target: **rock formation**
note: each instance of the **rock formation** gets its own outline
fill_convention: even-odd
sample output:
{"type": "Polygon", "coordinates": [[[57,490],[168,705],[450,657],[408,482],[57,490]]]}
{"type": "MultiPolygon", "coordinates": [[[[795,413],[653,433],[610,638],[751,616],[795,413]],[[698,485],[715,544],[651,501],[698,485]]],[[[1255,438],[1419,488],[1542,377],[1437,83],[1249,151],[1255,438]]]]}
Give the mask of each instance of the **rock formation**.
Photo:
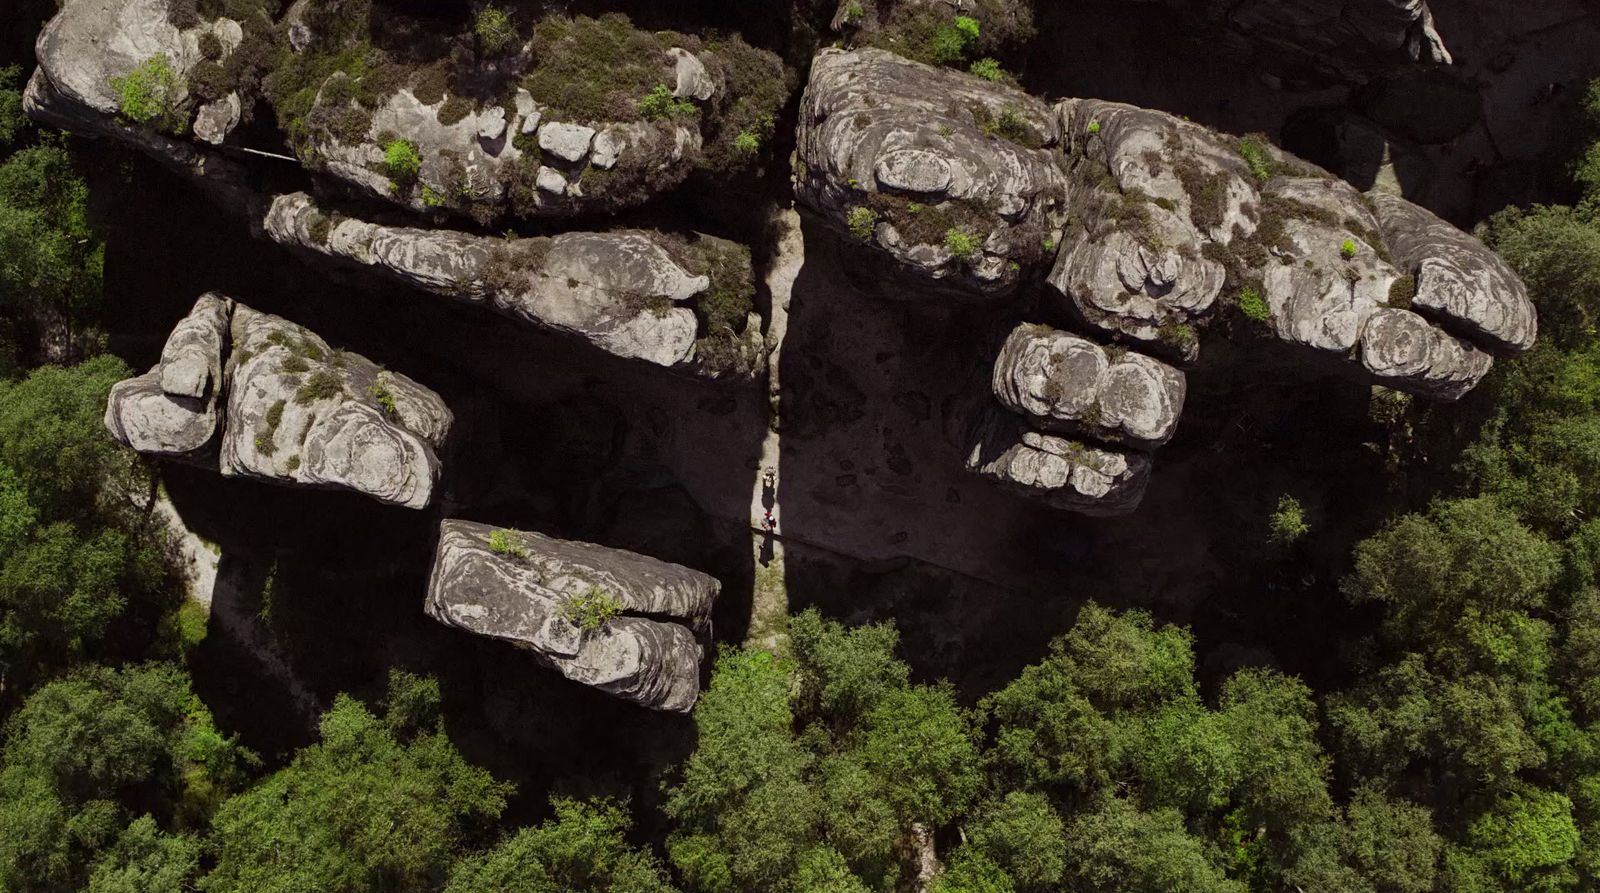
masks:
{"type": "Polygon", "coordinates": [[[1514,355],[1531,346],[1537,323],[1523,286],[1484,245],[1397,196],[1363,192],[1260,138],[1226,136],[1163,112],[1091,99],[1066,99],[1050,111],[1010,87],[873,49],[819,53],[802,102],[796,176],[797,196],[814,215],[889,269],[888,298],[997,299],[1044,278],[1048,316],[1101,342],[1045,325],[1024,324],[1009,333],[992,368],[989,392],[1013,416],[996,418],[986,407],[967,428],[968,467],[1064,507],[1107,514],[1136,506],[1149,460],[1122,451],[1155,449],[1171,437],[1183,405],[1184,376],[1168,362],[1192,366],[1199,358],[1201,333],[1222,303],[1238,325],[1306,362],[1433,399],[1457,400],[1488,374],[1493,354],[1514,355]],[[1099,443],[1088,448],[1062,434],[1099,443]]]}
{"type": "Polygon", "coordinates": [[[650,231],[564,233],[551,237],[505,240],[449,230],[388,226],[325,213],[304,193],[276,196],[263,220],[263,230],[276,242],[377,270],[416,288],[463,300],[484,303],[503,313],[546,329],[578,337],[612,354],[714,378],[752,375],[761,351],[760,320],[744,303],[739,332],[713,330],[717,321],[708,320],[705,335],[693,307],[716,294],[753,294],[748,251],[735,243],[700,235],[692,242],[650,231]]]}
{"type": "Polygon", "coordinates": [[[888,259],[902,281],[884,286],[883,295],[918,301],[933,293],[961,300],[988,300],[1011,294],[1042,261],[1066,199],[1066,184],[1051,148],[1058,142],[1055,120],[1044,103],[1020,91],[956,72],[920,64],[882,50],[826,50],[816,57],[800,110],[796,196],[825,223],[888,259]]]}
{"type": "Polygon", "coordinates": [[[500,530],[468,520],[443,521],[425,604],[426,613],[443,624],[517,645],[570,679],[659,711],[688,712],[697,700],[702,649],[694,631],[705,627],[721,584],[705,574],[631,552],[524,531],[500,530]]]}
{"type": "Polygon", "coordinates": [[[233,301],[210,292],[199,298],[188,315],[170,332],[159,363],[147,374],[117,383],[110,392],[105,419],[106,427],[117,440],[146,455],[199,459],[214,443],[220,415],[219,403],[223,389],[223,365],[233,301]]]}
{"type": "Polygon", "coordinates": [[[454,419],[438,395],[401,374],[384,370],[362,356],[335,349],[306,329],[214,294],[203,295],[169,337],[160,363],[147,374],[112,387],[105,423],[115,438],[140,452],[214,464],[224,476],[244,476],[281,484],[352,490],[387,503],[421,509],[431,503],[441,470],[438,456],[454,419]]]}

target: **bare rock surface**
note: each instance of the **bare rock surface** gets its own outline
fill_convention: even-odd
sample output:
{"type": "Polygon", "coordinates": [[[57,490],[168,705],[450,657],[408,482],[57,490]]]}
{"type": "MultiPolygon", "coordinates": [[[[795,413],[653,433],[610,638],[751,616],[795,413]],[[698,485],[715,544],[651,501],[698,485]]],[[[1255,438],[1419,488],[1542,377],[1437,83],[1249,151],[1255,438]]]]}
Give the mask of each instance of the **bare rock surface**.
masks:
{"type": "Polygon", "coordinates": [[[199,458],[211,445],[217,432],[223,380],[222,367],[233,301],[212,293],[203,294],[168,337],[159,363],[147,374],[117,383],[111,390],[105,415],[105,426],[118,441],[144,454],[182,458],[199,458]]]}
{"type": "Polygon", "coordinates": [[[968,470],[1052,507],[1092,516],[1113,516],[1127,514],[1136,509],[1149,483],[1151,460],[1141,453],[1104,448],[1026,428],[1019,419],[997,410],[977,413],[968,435],[969,449],[965,463],[968,470]]]}
{"type": "Polygon", "coordinates": [[[1523,283],[1498,255],[1469,235],[1405,199],[1382,192],[1370,193],[1378,222],[1395,264],[1406,274],[1414,276],[1415,292],[1410,307],[1451,327],[1457,327],[1496,353],[1515,355],[1531,348],[1537,336],[1537,316],[1523,283]]]}
{"type": "Polygon", "coordinates": [[[1081,337],[1041,325],[1025,324],[1018,326],[1005,341],[995,362],[992,378],[993,394],[1003,407],[1024,416],[1041,428],[1149,448],[1165,443],[1176,430],[1186,391],[1184,374],[1160,361],[1121,348],[1105,347],[1081,337]]]}
{"type": "MultiPolygon", "coordinates": [[[[552,237],[505,240],[451,230],[385,226],[353,218],[332,218],[303,193],[276,196],[261,225],[273,241],[373,268],[415,287],[457,299],[485,303],[514,318],[584,340],[614,355],[713,377],[731,373],[727,369],[701,362],[699,324],[692,305],[706,296],[712,284],[708,275],[692,273],[672,242],[647,230],[606,233],[565,232],[552,237]]],[[[749,345],[741,368],[753,370],[759,349],[749,345]]],[[[759,330],[758,319],[746,327],[759,330]]]]}
{"type": "Polygon", "coordinates": [[[1017,90],[963,73],[924,65],[879,49],[827,50],[816,56],[802,102],[798,136],[797,196],[802,203],[832,227],[869,245],[921,289],[903,290],[901,297],[920,301],[928,290],[968,300],[991,299],[1012,292],[1040,262],[1065,198],[1065,182],[1050,150],[1057,140],[1055,122],[1045,103],[1017,90]]]}
{"type": "Polygon", "coordinates": [[[333,349],[317,335],[287,320],[238,305],[231,321],[232,350],[227,368],[227,421],[219,464],[223,476],[245,476],[280,483],[353,490],[391,504],[421,509],[431,503],[441,470],[437,454],[453,422],[452,414],[436,394],[399,373],[384,370],[360,355],[333,349]]]}
{"type": "Polygon", "coordinates": [[[524,531],[497,531],[488,525],[462,520],[443,521],[424,609],[431,617],[449,626],[514,644],[570,679],[655,710],[688,712],[697,700],[702,649],[693,630],[706,624],[721,584],[709,575],[631,552],[524,531]],[[585,628],[573,606],[588,598],[613,599],[621,614],[585,628]],[[505,538],[499,550],[491,547],[491,536],[505,538]]]}

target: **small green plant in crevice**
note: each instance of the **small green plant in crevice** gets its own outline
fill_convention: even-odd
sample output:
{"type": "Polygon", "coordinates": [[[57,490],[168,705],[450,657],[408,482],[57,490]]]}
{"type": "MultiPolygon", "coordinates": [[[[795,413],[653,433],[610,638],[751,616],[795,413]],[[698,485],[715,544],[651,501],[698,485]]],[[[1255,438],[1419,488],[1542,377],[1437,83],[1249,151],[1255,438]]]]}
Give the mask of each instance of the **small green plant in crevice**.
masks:
{"type": "Polygon", "coordinates": [[[598,587],[591,586],[583,594],[567,598],[562,604],[560,610],[563,618],[586,632],[593,632],[602,629],[613,619],[621,615],[623,610],[623,605],[620,600],[598,587]]]}
{"type": "Polygon", "coordinates": [[[855,237],[864,241],[872,238],[879,216],[877,212],[865,206],[859,206],[851,210],[847,218],[847,224],[850,231],[855,237]]]}
{"type": "Polygon", "coordinates": [[[515,25],[509,13],[493,5],[485,5],[477,14],[474,20],[473,30],[483,55],[488,56],[498,56],[506,53],[518,46],[519,40],[515,25]]]}
{"type": "Polygon", "coordinates": [[[739,156],[747,158],[755,156],[761,150],[761,137],[756,133],[745,129],[736,135],[733,145],[735,151],[739,156]]]}
{"type": "Polygon", "coordinates": [[[865,10],[862,3],[852,0],[845,8],[844,24],[854,26],[859,25],[865,17],[865,10]]]}
{"type": "Polygon", "coordinates": [[[394,393],[390,387],[387,373],[380,373],[369,386],[368,393],[378,404],[386,416],[393,418],[397,415],[397,410],[394,393]]]}
{"type": "Polygon", "coordinates": [[[696,113],[696,106],[690,101],[676,98],[664,84],[657,84],[647,95],[638,101],[638,113],[647,120],[689,117],[696,113]]]}
{"type": "Polygon", "coordinates": [[[974,109],[975,117],[979,118],[980,128],[985,134],[1006,140],[1030,149],[1042,148],[1043,139],[1028,122],[1024,113],[1019,107],[1007,106],[996,116],[985,118],[986,110],[981,111],[974,109]]]}
{"type": "Polygon", "coordinates": [[[1193,346],[1197,337],[1194,328],[1187,324],[1170,322],[1161,326],[1159,330],[1159,337],[1161,341],[1181,353],[1187,353],[1193,346]]]}
{"type": "Polygon", "coordinates": [[[975,259],[982,251],[982,240],[977,236],[963,229],[952,227],[945,232],[944,245],[953,257],[964,262],[975,259]]]}
{"type": "Polygon", "coordinates": [[[421,158],[415,145],[406,139],[393,139],[384,146],[385,169],[389,178],[399,185],[408,185],[415,181],[421,166],[421,158]]]}
{"type": "Polygon", "coordinates": [[[1342,243],[1340,249],[1340,254],[1343,259],[1347,260],[1353,260],[1356,256],[1358,252],[1358,244],[1352,239],[1347,238],[1342,243]]]}
{"type": "Polygon", "coordinates": [[[181,134],[188,128],[188,117],[183,105],[186,92],[186,85],[165,54],[157,54],[145,60],[125,77],[112,78],[110,85],[117,95],[119,112],[130,121],[168,133],[181,134]]]}
{"type": "Polygon", "coordinates": [[[986,57],[973,63],[969,69],[970,73],[987,81],[994,82],[1002,82],[1008,79],[1007,73],[1002,69],[998,60],[991,57],[986,57]]]}
{"type": "Polygon", "coordinates": [[[490,534],[488,540],[488,548],[495,554],[524,560],[527,556],[526,551],[514,537],[512,532],[504,529],[495,529],[490,534]]]}
{"type": "Polygon", "coordinates": [[[288,457],[285,463],[285,470],[291,473],[297,470],[301,464],[301,458],[297,453],[288,457]]]}
{"type": "Polygon", "coordinates": [[[1287,546],[1302,539],[1310,530],[1303,507],[1297,499],[1285,493],[1280,498],[1274,511],[1269,520],[1269,541],[1276,545],[1287,546]]]}
{"type": "Polygon", "coordinates": [[[958,63],[965,59],[976,44],[981,33],[980,23],[974,18],[959,14],[950,24],[939,28],[934,34],[927,52],[935,64],[947,65],[958,63]]]}
{"type": "Polygon", "coordinates": [[[1275,173],[1274,163],[1264,144],[1261,139],[1253,136],[1247,136],[1239,140],[1238,149],[1241,156],[1245,161],[1253,176],[1262,181],[1270,180],[1275,173]]]}
{"type": "Polygon", "coordinates": [[[1088,124],[1086,129],[1088,134],[1093,135],[1098,135],[1101,131],[1101,123],[1097,121],[1092,121],[1088,124]]]}
{"type": "Polygon", "coordinates": [[[1270,306],[1260,291],[1254,287],[1245,287],[1238,293],[1237,304],[1240,310],[1247,318],[1259,322],[1267,322],[1271,316],[1270,306]]]}
{"type": "Polygon", "coordinates": [[[447,203],[445,197],[441,195],[430,186],[424,185],[421,190],[420,199],[423,205],[428,208],[437,208],[442,207],[447,203]]]}

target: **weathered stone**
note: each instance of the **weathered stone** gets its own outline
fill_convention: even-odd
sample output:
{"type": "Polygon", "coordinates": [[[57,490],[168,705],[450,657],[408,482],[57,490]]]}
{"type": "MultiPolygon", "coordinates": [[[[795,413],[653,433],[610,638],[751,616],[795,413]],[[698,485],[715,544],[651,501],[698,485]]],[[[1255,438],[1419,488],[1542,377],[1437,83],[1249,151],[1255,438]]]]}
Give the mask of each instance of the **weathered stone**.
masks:
{"type": "Polygon", "coordinates": [[[537,170],[536,185],[540,190],[557,195],[564,194],[567,188],[567,180],[560,172],[547,166],[542,166],[537,170]]]}
{"type": "Polygon", "coordinates": [[[631,552],[520,531],[500,531],[508,544],[498,551],[490,545],[496,529],[473,521],[443,521],[424,611],[443,624],[516,645],[570,679],[655,710],[688,712],[697,700],[702,649],[692,629],[704,628],[721,585],[709,575],[631,552]],[[584,598],[613,598],[622,613],[586,629],[575,610],[584,598]]]}
{"type": "Polygon", "coordinates": [[[220,452],[220,469],[223,476],[245,476],[278,483],[352,490],[391,504],[420,509],[431,503],[440,472],[438,452],[454,419],[438,395],[399,373],[383,370],[362,356],[333,349],[318,336],[290,322],[240,305],[235,308],[231,325],[232,349],[227,368],[227,419],[220,452]]]}
{"type": "Polygon", "coordinates": [[[612,126],[603,129],[596,135],[589,162],[596,167],[606,171],[613,168],[627,145],[622,127],[612,126]]]}
{"type": "Polygon", "coordinates": [[[114,438],[141,453],[178,458],[198,458],[212,444],[219,423],[218,403],[221,398],[223,353],[233,302],[210,292],[201,297],[168,337],[160,363],[147,374],[115,384],[110,391],[104,422],[114,438]]]}
{"type": "Polygon", "coordinates": [[[1172,437],[1181,414],[1186,390],[1184,374],[1164,363],[1125,349],[1103,347],[1078,336],[1040,325],[1022,324],[1004,341],[992,373],[992,391],[1002,406],[1027,417],[1035,425],[1045,429],[1148,448],[1157,447],[1172,437]]]}
{"type": "Polygon", "coordinates": [[[866,241],[921,288],[885,290],[886,296],[921,298],[931,289],[960,299],[990,299],[1012,292],[1039,262],[1065,197],[1065,181],[1048,147],[1056,142],[1056,125],[1045,104],[1022,92],[963,73],[923,65],[882,50],[827,50],[815,57],[799,121],[797,197],[833,228],[860,239],[863,221],[872,224],[866,241]]]}
{"type": "MultiPolygon", "coordinates": [[[[615,355],[715,377],[722,373],[701,366],[694,357],[699,322],[688,303],[701,299],[711,286],[708,276],[691,274],[670,252],[667,239],[649,232],[566,233],[550,238],[507,240],[456,231],[384,226],[352,218],[331,219],[304,193],[277,196],[261,224],[267,236],[280,243],[377,269],[404,283],[458,300],[485,302],[500,311],[543,328],[577,337],[615,355]]],[[[761,348],[758,341],[748,346],[752,368],[761,348]]]]}
{"type": "Polygon", "coordinates": [[[1399,197],[1379,192],[1368,193],[1377,213],[1377,220],[1392,256],[1402,272],[1415,277],[1415,294],[1410,308],[1438,321],[1441,325],[1464,332],[1487,349],[1510,356],[1531,349],[1537,336],[1537,315],[1522,283],[1499,256],[1475,239],[1426,210],[1399,197]]]}
{"type": "Polygon", "coordinates": [[[1473,389],[1492,367],[1492,357],[1481,350],[1432,326],[1422,316],[1402,309],[1380,308],[1372,313],[1366,321],[1361,337],[1360,354],[1363,367],[1381,383],[1397,389],[1443,400],[1457,400],[1473,389]]]}
{"type": "Polygon", "coordinates": [[[221,145],[240,121],[242,112],[242,104],[237,92],[232,92],[218,100],[204,104],[198,110],[193,127],[194,135],[199,139],[214,145],[221,145]]]}
{"type": "Polygon", "coordinates": [[[711,99],[716,93],[717,85],[703,63],[693,54],[681,48],[673,47],[667,51],[673,60],[675,69],[675,86],[673,92],[674,98],[704,101],[711,99]]]}
{"type": "Polygon", "coordinates": [[[160,382],[162,391],[171,395],[203,399],[221,385],[223,357],[233,302],[214,293],[207,293],[199,298],[189,313],[170,333],[164,346],[159,366],[161,371],[160,382]]]}
{"type": "Polygon", "coordinates": [[[480,139],[493,141],[499,139],[504,135],[507,128],[507,124],[504,107],[495,106],[485,110],[483,114],[478,116],[478,129],[477,134],[480,139]]]}
{"type": "Polygon", "coordinates": [[[1142,498],[1150,477],[1150,461],[1143,453],[1130,453],[1088,445],[1081,442],[1026,429],[1018,418],[993,409],[977,413],[970,430],[966,466],[969,471],[993,480],[1011,490],[1052,507],[1093,516],[1116,516],[1134,512],[1142,498]]]}
{"type": "Polygon", "coordinates": [[[595,129],[584,125],[561,122],[551,122],[541,127],[538,137],[540,149],[568,162],[580,162],[586,157],[596,133],[595,129]]]}

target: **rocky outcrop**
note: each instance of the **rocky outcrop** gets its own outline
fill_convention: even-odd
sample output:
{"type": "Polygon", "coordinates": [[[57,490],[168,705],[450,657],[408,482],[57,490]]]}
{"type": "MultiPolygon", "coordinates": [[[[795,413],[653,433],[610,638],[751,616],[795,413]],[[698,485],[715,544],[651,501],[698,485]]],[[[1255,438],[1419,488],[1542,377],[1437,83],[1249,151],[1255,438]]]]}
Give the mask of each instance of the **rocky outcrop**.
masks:
{"type": "Polygon", "coordinates": [[[546,329],[580,338],[610,353],[712,378],[749,376],[756,367],[761,350],[759,317],[747,311],[741,333],[733,339],[733,357],[710,352],[694,307],[715,292],[754,292],[747,252],[730,242],[700,235],[692,242],[648,231],[601,233],[571,232],[546,238],[504,239],[477,236],[457,231],[387,226],[325,213],[304,193],[276,196],[262,223],[265,233],[276,242],[377,270],[416,288],[470,302],[484,303],[505,314],[546,329]],[[710,263],[710,255],[742,257],[742,263],[710,263]]]}
{"type": "Polygon", "coordinates": [[[395,505],[421,509],[431,503],[441,470],[438,456],[454,419],[438,395],[403,375],[384,370],[362,356],[335,349],[306,329],[212,293],[202,296],[169,337],[159,364],[147,374],[113,386],[104,420],[114,438],[142,453],[214,464],[224,476],[244,476],[282,484],[352,490],[395,505]]]}
{"type": "MultiPolygon", "coordinates": [[[[239,24],[224,18],[182,31],[168,23],[166,0],[69,0],[45,26],[34,46],[38,64],[24,92],[24,109],[30,117],[84,136],[111,138],[138,148],[165,166],[192,180],[222,205],[242,213],[250,206],[251,194],[243,167],[201,148],[182,134],[196,105],[183,86],[185,75],[203,58],[199,47],[202,35],[215,36],[225,55],[238,47],[242,34],[239,24]],[[141,64],[164,57],[175,78],[174,113],[181,125],[176,132],[130,121],[120,115],[121,99],[112,81],[129,76],[141,64]]],[[[237,121],[236,95],[219,100],[226,108],[204,109],[194,129],[209,142],[220,141],[237,121]]]]}
{"type": "Polygon", "coordinates": [[[1159,361],[1122,348],[1101,346],[1084,338],[1040,325],[1022,324],[1006,339],[993,366],[992,387],[994,397],[1006,408],[1027,418],[1033,425],[1048,430],[1152,449],[1166,442],[1174,434],[1182,409],[1186,388],[1184,374],[1159,361]]]}
{"type": "Polygon", "coordinates": [[[1163,113],[1095,100],[1067,100],[1058,107],[1080,223],[1068,232],[1048,281],[1068,315],[1106,335],[1189,361],[1200,348],[1195,325],[1220,296],[1278,341],[1302,351],[1308,359],[1394,388],[1439,399],[1456,399],[1473,387],[1491,367],[1489,352],[1512,353],[1533,339],[1534,311],[1516,278],[1481,243],[1398,197],[1378,192],[1366,194],[1259,139],[1224,136],[1163,113]],[[1424,271],[1432,284],[1426,301],[1414,301],[1424,271]]]}
{"type": "Polygon", "coordinates": [[[443,521],[425,604],[426,613],[443,624],[516,645],[570,679],[655,710],[688,712],[697,700],[702,649],[694,631],[705,628],[721,584],[709,575],[631,552],[524,531],[500,530],[468,520],[443,521]]]}
{"type": "Polygon", "coordinates": [[[1448,328],[1453,328],[1499,352],[1511,355],[1531,349],[1537,336],[1537,317],[1524,285],[1499,256],[1472,237],[1420,207],[1400,197],[1376,191],[1370,195],[1380,229],[1396,267],[1414,280],[1414,293],[1409,307],[1448,328]]]}
{"type": "Polygon", "coordinates": [[[220,467],[223,476],[245,476],[279,483],[352,490],[391,504],[423,509],[431,502],[441,469],[438,455],[454,417],[437,395],[402,374],[384,370],[362,356],[335,349],[301,326],[241,305],[235,309],[231,325],[232,347],[227,374],[227,420],[221,446],[220,467]]]}
{"type": "Polygon", "coordinates": [[[113,385],[108,400],[104,423],[114,438],[142,454],[189,459],[202,458],[213,445],[219,422],[219,403],[223,388],[222,368],[233,301],[211,292],[202,296],[169,335],[159,363],[146,374],[113,385]]]}
{"type": "Polygon", "coordinates": [[[1066,198],[1066,184],[1051,149],[1057,142],[1056,123],[1047,106],[1023,92],[960,72],[923,65],[878,49],[828,50],[816,56],[800,110],[796,178],[797,198],[823,221],[886,260],[898,282],[885,288],[884,295],[919,301],[933,293],[966,300],[992,299],[1011,293],[1041,262],[1066,198]]]}
{"type": "Polygon", "coordinates": [[[1151,460],[1141,453],[1117,450],[1028,429],[1020,419],[991,407],[976,413],[965,440],[970,444],[965,461],[968,471],[990,479],[1015,492],[1055,508],[1093,516],[1113,516],[1131,513],[1141,502],[1151,474],[1151,460]]]}

